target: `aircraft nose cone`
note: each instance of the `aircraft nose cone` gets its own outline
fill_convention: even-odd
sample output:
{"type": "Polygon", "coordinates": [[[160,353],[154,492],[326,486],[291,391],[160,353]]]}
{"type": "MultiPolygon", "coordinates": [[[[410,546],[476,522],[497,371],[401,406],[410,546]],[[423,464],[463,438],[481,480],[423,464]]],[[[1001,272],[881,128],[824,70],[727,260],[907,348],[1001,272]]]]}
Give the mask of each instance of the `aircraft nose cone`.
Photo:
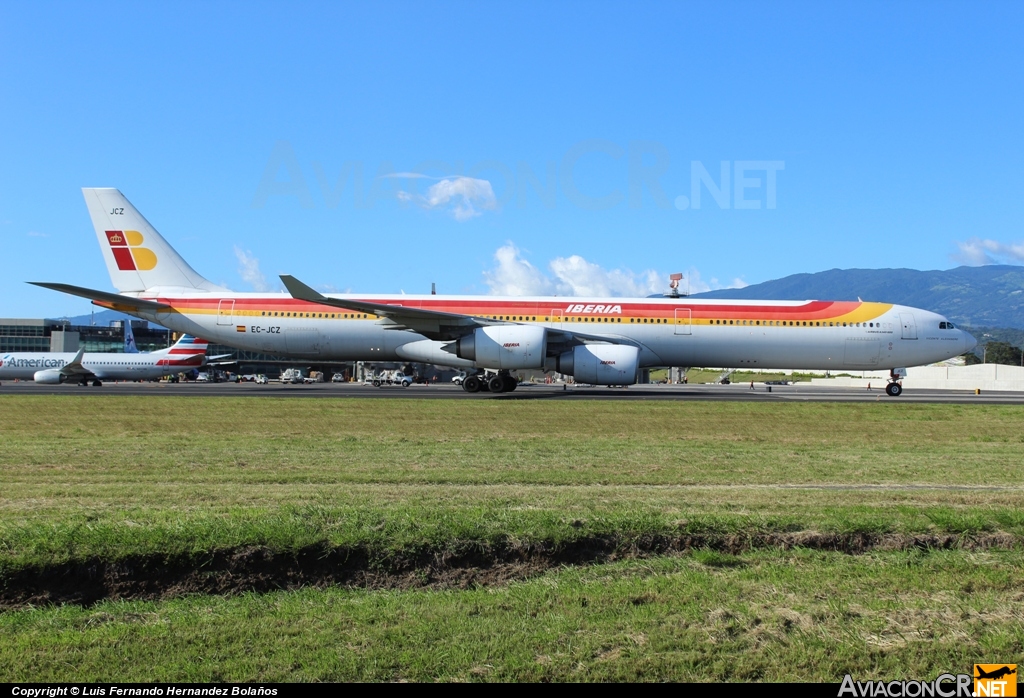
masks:
{"type": "Polygon", "coordinates": [[[964,344],[964,353],[968,352],[974,349],[977,345],[977,340],[970,333],[962,331],[963,338],[964,344]]]}

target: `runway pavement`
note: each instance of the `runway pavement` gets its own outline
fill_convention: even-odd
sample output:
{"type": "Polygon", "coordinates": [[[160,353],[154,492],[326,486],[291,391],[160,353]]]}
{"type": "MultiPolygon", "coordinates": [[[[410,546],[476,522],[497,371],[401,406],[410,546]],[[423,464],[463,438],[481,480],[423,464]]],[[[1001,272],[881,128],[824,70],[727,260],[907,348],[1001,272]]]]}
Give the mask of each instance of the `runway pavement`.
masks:
{"type": "Polygon", "coordinates": [[[99,387],[71,385],[39,385],[32,382],[4,381],[0,386],[0,395],[130,395],[311,398],[346,397],[506,400],[590,400],[669,400],[682,401],[715,400],[775,402],[798,401],[842,402],[1001,404],[1024,404],[1024,392],[985,391],[979,396],[972,391],[936,390],[906,390],[897,398],[888,397],[881,389],[871,390],[803,384],[770,387],[756,383],[753,391],[748,383],[725,385],[636,385],[620,388],[525,384],[513,393],[494,394],[483,392],[471,395],[455,385],[414,385],[410,387],[375,387],[358,384],[322,384],[298,385],[239,383],[158,383],[108,382],[99,387]]]}

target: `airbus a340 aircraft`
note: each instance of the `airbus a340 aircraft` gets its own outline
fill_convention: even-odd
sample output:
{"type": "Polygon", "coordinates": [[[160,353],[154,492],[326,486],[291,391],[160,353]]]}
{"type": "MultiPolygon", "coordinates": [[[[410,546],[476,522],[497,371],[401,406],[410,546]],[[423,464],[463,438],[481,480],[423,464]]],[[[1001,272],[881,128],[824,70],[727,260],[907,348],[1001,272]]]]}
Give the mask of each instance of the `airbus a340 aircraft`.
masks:
{"type": "Polygon", "coordinates": [[[463,383],[465,390],[503,392],[516,388],[508,371],[523,369],[551,370],[574,376],[579,382],[603,385],[633,384],[641,368],[676,366],[791,369],[892,369],[887,393],[899,396],[903,367],[932,363],[962,354],[975,346],[975,339],[938,314],[914,308],[878,302],[701,300],[688,298],[584,298],[480,296],[321,294],[291,276],[281,276],[288,293],[237,293],[213,284],[194,271],[116,188],[82,190],[116,294],[53,282],[38,285],[91,299],[95,304],[129,313],[167,327],[246,350],[321,360],[414,361],[465,368],[470,374],[463,383]],[[486,380],[484,369],[498,371],[486,380]]]}
{"type": "Polygon", "coordinates": [[[83,350],[76,353],[68,352],[23,352],[11,353],[0,356],[0,379],[31,379],[42,384],[76,383],[86,385],[91,382],[93,386],[101,386],[103,380],[139,380],[154,379],[184,371],[188,371],[203,365],[208,342],[185,334],[172,347],[148,353],[87,353],[83,350]]]}

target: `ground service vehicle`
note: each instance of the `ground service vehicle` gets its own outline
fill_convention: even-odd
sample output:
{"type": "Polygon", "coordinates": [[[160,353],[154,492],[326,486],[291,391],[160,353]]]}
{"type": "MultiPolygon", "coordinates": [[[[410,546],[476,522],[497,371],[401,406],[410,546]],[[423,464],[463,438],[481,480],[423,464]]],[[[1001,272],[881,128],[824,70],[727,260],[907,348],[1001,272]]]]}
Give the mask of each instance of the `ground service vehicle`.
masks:
{"type": "Polygon", "coordinates": [[[381,371],[379,374],[372,376],[369,382],[375,387],[388,386],[396,385],[394,386],[408,387],[412,384],[413,380],[411,376],[407,376],[401,371],[395,370],[393,371],[381,371]]]}
{"type": "Polygon", "coordinates": [[[288,368],[280,374],[280,383],[293,384],[301,384],[305,382],[305,376],[303,370],[296,368],[288,368]]]}

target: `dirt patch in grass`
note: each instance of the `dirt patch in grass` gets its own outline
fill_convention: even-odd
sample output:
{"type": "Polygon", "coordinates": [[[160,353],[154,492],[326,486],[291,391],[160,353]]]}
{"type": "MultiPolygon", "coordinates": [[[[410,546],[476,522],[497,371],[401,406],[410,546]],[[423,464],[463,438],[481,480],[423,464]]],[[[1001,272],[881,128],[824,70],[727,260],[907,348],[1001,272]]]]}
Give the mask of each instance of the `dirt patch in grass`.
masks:
{"type": "Polygon", "coordinates": [[[371,589],[438,589],[498,585],[536,575],[558,566],[596,564],[616,560],[701,551],[694,559],[716,561],[753,549],[809,549],[857,554],[872,550],[1013,548],[1023,541],[1008,533],[911,535],[907,534],[825,533],[806,531],[789,533],[759,534],[659,536],[624,538],[611,536],[586,538],[565,542],[538,542],[525,544],[472,542],[447,547],[383,553],[362,548],[312,546],[294,551],[275,551],[261,547],[246,547],[185,557],[135,556],[113,561],[95,559],[14,570],[0,580],[0,608],[7,609],[36,605],[63,604],[89,605],[107,599],[157,600],[195,594],[225,595],[307,587],[336,586],[371,589]]]}

